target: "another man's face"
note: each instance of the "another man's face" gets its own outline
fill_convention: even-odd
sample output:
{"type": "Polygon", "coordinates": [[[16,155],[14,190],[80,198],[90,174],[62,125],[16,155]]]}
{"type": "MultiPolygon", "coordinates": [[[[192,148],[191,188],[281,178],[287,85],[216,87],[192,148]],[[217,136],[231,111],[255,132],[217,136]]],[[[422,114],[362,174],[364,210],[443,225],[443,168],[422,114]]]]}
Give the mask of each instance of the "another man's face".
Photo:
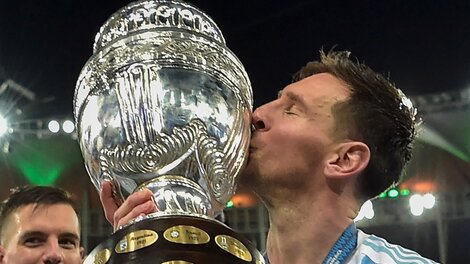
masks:
{"type": "Polygon", "coordinates": [[[71,206],[66,204],[44,205],[35,206],[33,203],[19,208],[8,216],[3,227],[0,250],[0,264],[28,264],[51,263],[77,264],[82,262],[82,248],[80,247],[79,230],[79,223],[77,215],[71,206]]]}

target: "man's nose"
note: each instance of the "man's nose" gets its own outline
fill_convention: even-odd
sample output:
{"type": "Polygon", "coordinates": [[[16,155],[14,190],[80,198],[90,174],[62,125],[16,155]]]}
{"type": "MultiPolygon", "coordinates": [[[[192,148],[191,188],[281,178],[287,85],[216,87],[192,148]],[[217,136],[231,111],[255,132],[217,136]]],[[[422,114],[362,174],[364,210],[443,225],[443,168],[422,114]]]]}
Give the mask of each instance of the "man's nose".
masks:
{"type": "Polygon", "coordinates": [[[62,249],[59,244],[58,241],[52,241],[47,244],[47,246],[43,256],[43,263],[46,264],[58,264],[63,263],[64,259],[63,253],[62,249]]]}
{"type": "Polygon", "coordinates": [[[252,115],[252,125],[255,131],[262,131],[267,129],[265,111],[265,106],[261,106],[256,109],[255,110],[252,115]]]}

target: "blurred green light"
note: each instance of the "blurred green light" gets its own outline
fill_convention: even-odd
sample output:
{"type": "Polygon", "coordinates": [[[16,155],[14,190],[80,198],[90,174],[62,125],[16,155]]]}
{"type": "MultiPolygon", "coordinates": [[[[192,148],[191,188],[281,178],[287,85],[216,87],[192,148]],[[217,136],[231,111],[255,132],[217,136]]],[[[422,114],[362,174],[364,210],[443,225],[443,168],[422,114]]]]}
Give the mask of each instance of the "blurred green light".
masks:
{"type": "Polygon", "coordinates": [[[76,150],[74,142],[66,138],[54,137],[47,139],[33,139],[29,138],[21,142],[16,142],[13,146],[13,150],[9,157],[15,166],[23,174],[30,184],[35,185],[46,185],[51,186],[55,185],[57,181],[64,171],[69,168],[76,158],[73,154],[76,150]]]}
{"type": "Polygon", "coordinates": [[[402,189],[400,192],[401,195],[404,196],[408,196],[410,194],[410,190],[408,189],[402,189]]]}
{"type": "Polygon", "coordinates": [[[394,189],[390,189],[388,192],[388,197],[393,198],[395,198],[399,196],[399,194],[398,190],[394,189]]]}
{"type": "Polygon", "coordinates": [[[234,205],[233,201],[231,200],[228,202],[227,203],[226,207],[229,208],[233,207],[234,205]]]}
{"type": "Polygon", "coordinates": [[[23,161],[19,163],[19,167],[22,172],[26,177],[31,184],[36,185],[53,185],[61,174],[63,170],[63,166],[60,166],[60,164],[55,164],[42,158],[38,157],[34,157],[34,158],[27,161],[23,161]]]}
{"type": "Polygon", "coordinates": [[[387,195],[386,192],[382,192],[379,196],[379,198],[386,198],[387,195]]]}

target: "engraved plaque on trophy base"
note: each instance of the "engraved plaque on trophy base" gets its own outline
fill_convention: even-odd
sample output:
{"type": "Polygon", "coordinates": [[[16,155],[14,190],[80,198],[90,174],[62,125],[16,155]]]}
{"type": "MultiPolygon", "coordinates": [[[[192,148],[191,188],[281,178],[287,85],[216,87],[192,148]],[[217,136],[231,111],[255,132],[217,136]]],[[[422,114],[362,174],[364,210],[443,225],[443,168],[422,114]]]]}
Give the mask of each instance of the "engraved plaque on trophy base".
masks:
{"type": "Polygon", "coordinates": [[[263,257],[255,247],[247,240],[223,224],[214,220],[184,216],[176,216],[149,218],[135,223],[117,231],[106,240],[98,245],[88,256],[85,260],[84,264],[100,264],[113,263],[140,264],[144,263],[163,264],[203,264],[210,263],[245,264],[249,263],[256,264],[265,263],[263,257]]]}

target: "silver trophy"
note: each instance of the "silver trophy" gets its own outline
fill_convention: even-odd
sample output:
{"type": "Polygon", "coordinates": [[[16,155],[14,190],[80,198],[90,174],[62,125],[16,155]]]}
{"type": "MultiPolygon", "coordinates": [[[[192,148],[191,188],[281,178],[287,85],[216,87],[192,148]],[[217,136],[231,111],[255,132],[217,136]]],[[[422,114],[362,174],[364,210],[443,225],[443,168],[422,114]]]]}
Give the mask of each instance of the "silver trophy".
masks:
{"type": "Polygon", "coordinates": [[[95,39],[94,52],[83,68],[77,82],[74,99],[74,111],[79,142],[87,170],[94,185],[99,191],[103,180],[113,182],[115,198],[121,202],[132,193],[144,188],[152,190],[158,212],[141,218],[116,232],[91,252],[85,263],[228,263],[264,263],[261,255],[248,241],[214,218],[234,194],[237,177],[245,164],[250,137],[250,114],[252,110],[252,92],[250,82],[242,64],[226,46],[222,33],[211,18],[191,4],[180,1],[155,0],[134,2],[114,13],[101,28],[95,39]]]}

